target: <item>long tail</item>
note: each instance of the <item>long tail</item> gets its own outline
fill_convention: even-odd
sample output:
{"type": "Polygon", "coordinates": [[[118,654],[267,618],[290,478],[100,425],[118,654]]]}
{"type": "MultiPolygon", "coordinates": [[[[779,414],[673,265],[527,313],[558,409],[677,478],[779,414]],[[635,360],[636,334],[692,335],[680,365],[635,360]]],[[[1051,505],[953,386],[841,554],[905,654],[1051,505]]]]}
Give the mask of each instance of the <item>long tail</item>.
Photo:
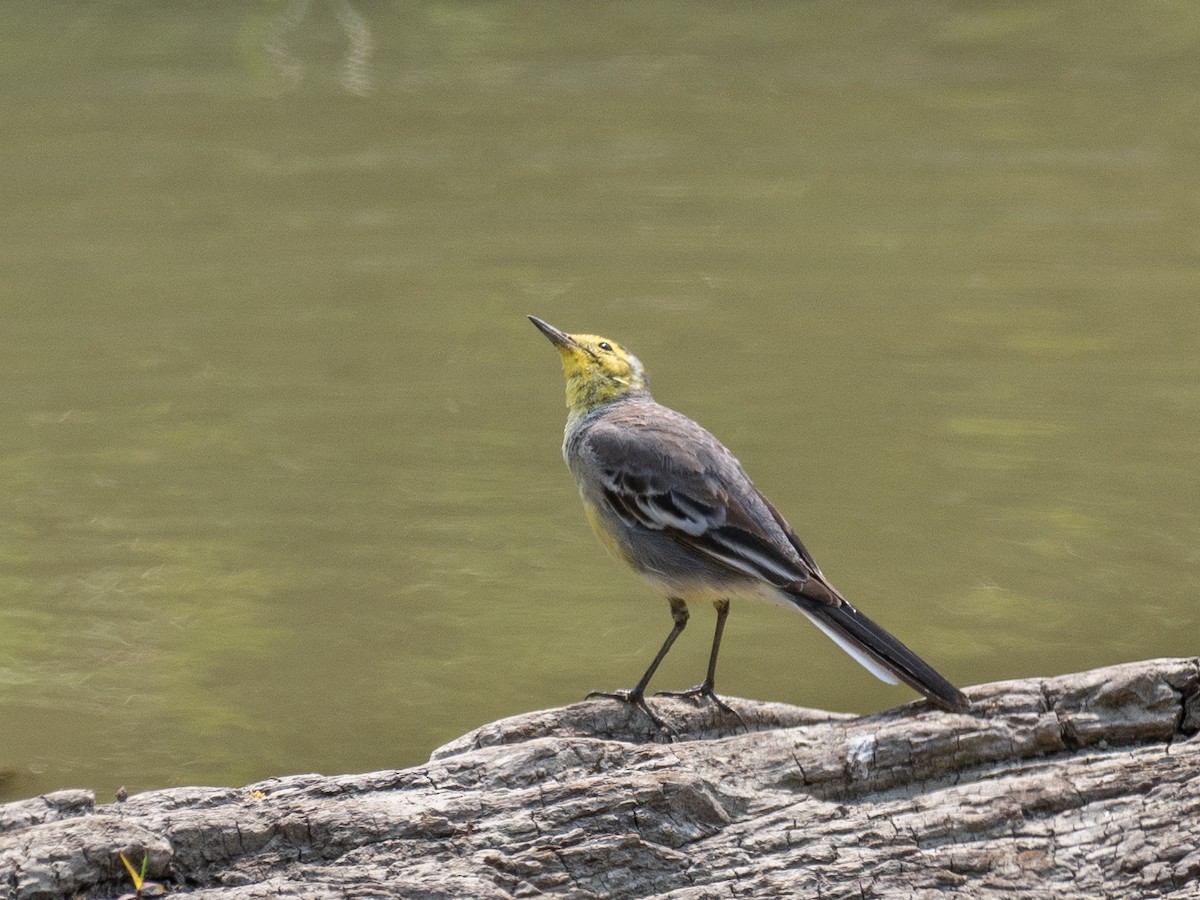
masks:
{"type": "Polygon", "coordinates": [[[970,704],[966,696],[895,637],[844,600],[834,604],[819,603],[802,595],[790,594],[791,599],[807,617],[859,663],[883,681],[894,684],[902,681],[921,693],[936,705],[948,711],[959,712],[967,710],[970,704]]]}

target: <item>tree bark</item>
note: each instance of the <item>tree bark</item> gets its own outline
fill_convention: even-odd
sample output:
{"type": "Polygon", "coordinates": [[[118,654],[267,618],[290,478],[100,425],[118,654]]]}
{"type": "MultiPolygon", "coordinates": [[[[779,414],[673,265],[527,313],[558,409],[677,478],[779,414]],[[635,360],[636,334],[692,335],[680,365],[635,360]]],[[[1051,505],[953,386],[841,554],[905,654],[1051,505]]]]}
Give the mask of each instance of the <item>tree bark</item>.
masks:
{"type": "Polygon", "coordinates": [[[96,806],[90,792],[70,790],[0,807],[0,892],[11,900],[114,896],[133,889],[117,853],[148,862],[147,877],[196,898],[394,896],[436,898],[552,896],[633,898],[786,897],[1200,897],[1200,659],[1153,660],[1064,676],[997,683],[971,688],[972,709],[963,715],[936,711],[923,702],[863,718],[730,698],[735,717],[711,705],[656,698],[654,708],[676,731],[668,742],[638,710],[605,699],[520,716],[483,727],[436,751],[429,763],[412,769],[330,777],[307,775],[267,780],[243,789],[181,788],[141,793],[123,803],[96,806]]]}

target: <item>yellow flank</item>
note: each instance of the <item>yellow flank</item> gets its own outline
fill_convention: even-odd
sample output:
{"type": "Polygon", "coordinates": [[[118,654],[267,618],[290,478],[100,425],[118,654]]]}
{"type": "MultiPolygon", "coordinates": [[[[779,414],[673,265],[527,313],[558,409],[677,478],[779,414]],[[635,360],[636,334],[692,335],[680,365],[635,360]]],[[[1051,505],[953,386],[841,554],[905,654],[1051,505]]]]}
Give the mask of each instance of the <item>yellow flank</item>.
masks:
{"type": "Polygon", "coordinates": [[[590,503],[584,498],[583,503],[586,517],[589,524],[607,551],[619,560],[629,565],[633,565],[633,560],[628,548],[617,540],[613,532],[603,524],[600,513],[595,506],[590,503]]]}

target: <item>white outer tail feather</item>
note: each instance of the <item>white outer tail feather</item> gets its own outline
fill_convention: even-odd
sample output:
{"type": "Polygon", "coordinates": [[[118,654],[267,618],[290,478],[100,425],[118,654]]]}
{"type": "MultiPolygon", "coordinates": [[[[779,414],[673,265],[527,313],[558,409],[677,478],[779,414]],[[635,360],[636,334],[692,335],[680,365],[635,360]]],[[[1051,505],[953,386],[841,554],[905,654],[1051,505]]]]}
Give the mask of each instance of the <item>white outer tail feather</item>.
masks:
{"type": "Polygon", "coordinates": [[[850,656],[878,679],[889,684],[896,685],[900,683],[900,679],[876,660],[868,655],[860,648],[855,646],[846,638],[838,633],[825,623],[812,614],[800,607],[796,606],[806,617],[850,656]]]}

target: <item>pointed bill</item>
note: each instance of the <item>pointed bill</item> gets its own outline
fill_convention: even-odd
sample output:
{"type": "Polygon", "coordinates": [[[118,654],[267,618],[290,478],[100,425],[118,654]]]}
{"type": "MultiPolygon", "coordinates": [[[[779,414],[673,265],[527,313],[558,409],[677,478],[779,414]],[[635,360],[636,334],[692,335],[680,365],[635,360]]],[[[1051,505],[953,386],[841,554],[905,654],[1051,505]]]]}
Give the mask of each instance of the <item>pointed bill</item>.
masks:
{"type": "Polygon", "coordinates": [[[579,349],[579,345],[571,336],[533,315],[528,315],[529,320],[557,347],[561,349],[579,349]]]}

